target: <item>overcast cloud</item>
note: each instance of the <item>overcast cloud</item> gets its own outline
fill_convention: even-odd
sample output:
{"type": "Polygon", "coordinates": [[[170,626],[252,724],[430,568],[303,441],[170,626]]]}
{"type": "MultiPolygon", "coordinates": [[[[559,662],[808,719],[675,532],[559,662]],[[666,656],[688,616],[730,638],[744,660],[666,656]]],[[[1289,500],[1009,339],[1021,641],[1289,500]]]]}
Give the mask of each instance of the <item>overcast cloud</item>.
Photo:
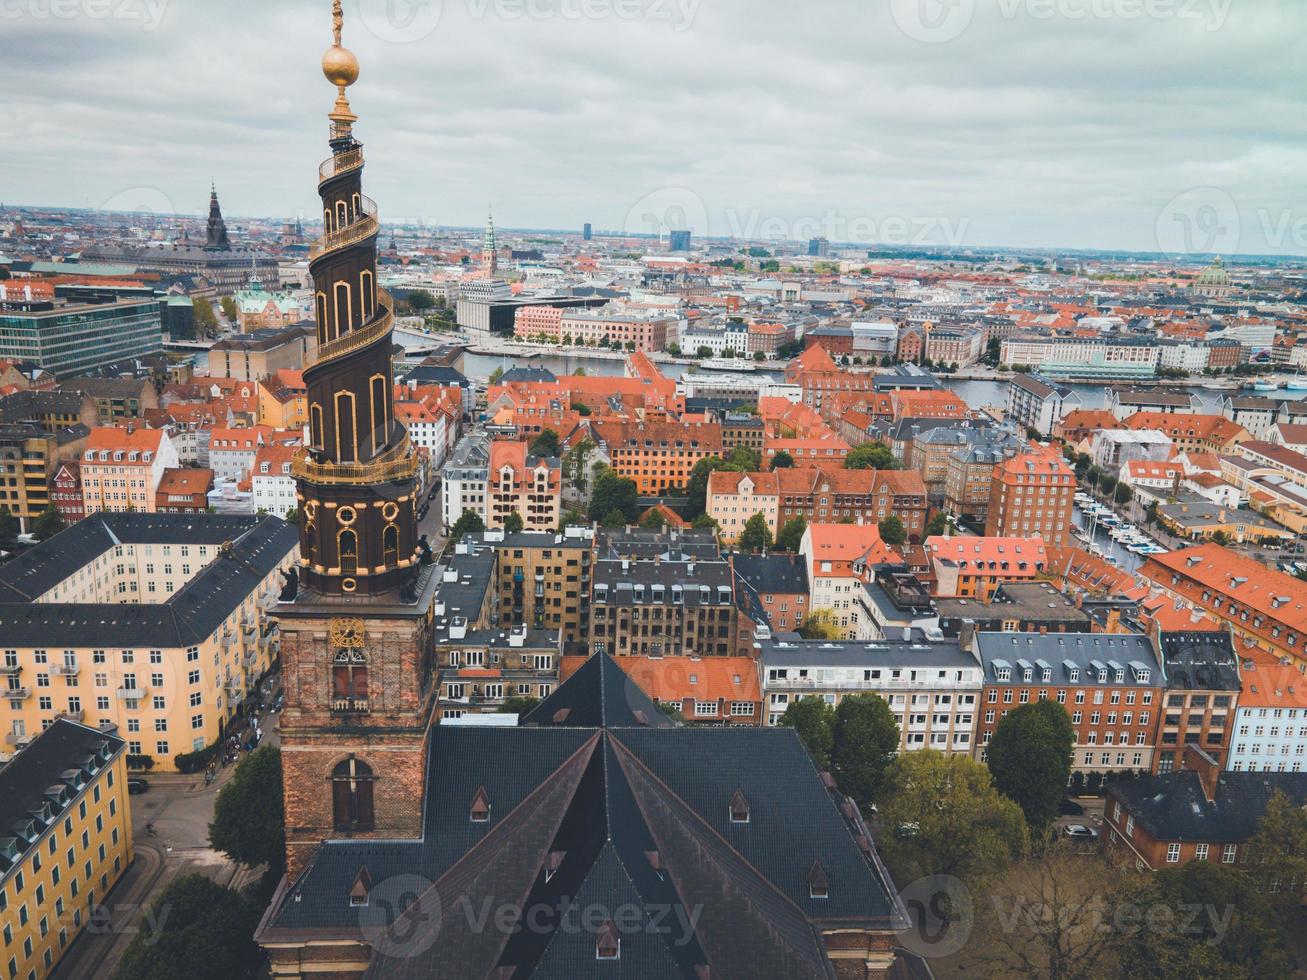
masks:
{"type": "MultiPolygon", "coordinates": [[[[345,0],[345,43],[362,61],[362,78],[349,92],[368,155],[367,187],[387,219],[479,226],[491,200],[500,226],[645,230],[687,224],[700,234],[849,240],[1307,254],[1307,60],[1307,2],[1284,0],[345,0]]],[[[331,35],[329,0],[0,0],[0,73],[6,94],[8,149],[0,173],[0,197],[5,203],[203,209],[212,178],[230,215],[315,214],[314,183],[333,95],[318,66],[331,35]]]]}

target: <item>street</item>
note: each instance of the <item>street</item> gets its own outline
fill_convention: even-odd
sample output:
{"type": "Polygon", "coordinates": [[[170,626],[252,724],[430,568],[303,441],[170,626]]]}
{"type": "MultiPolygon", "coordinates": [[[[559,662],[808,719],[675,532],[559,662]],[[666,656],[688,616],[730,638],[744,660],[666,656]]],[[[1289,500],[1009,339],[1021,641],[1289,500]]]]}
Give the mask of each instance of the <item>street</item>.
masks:
{"type": "MultiPolygon", "coordinates": [[[[239,865],[209,847],[208,830],[218,792],[232,777],[236,765],[220,767],[213,783],[206,787],[203,772],[191,774],[144,774],[150,788],[144,793],[130,796],[135,860],[101,903],[101,913],[93,918],[56,965],[51,977],[73,979],[111,975],[136,933],[156,926],[147,911],[164,887],[183,875],[200,873],[225,886],[241,890],[257,881],[263,870],[239,865]],[[147,833],[147,824],[153,823],[156,837],[147,833]]],[[[277,744],[276,715],[260,714],[263,737],[262,745],[277,744]]]]}

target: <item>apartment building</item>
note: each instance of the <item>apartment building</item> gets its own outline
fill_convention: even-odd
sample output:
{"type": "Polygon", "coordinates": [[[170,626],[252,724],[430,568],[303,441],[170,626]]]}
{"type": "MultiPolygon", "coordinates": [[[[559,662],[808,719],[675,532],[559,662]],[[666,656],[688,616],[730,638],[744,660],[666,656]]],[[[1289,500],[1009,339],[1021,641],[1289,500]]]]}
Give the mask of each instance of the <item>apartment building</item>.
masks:
{"type": "Polygon", "coordinates": [[[644,352],[665,350],[670,336],[675,332],[678,321],[672,317],[654,314],[641,316],[629,313],[608,312],[602,309],[584,312],[568,310],[564,312],[558,328],[564,338],[570,334],[574,343],[583,346],[596,346],[602,343],[620,343],[628,349],[644,352]]]}
{"type": "MultiPolygon", "coordinates": [[[[763,724],[763,702],[756,660],[748,656],[725,656],[695,657],[672,655],[655,657],[631,656],[622,658],[621,665],[626,675],[643,693],[660,705],[679,710],[687,725],[708,726],[757,726],[763,724]]],[[[560,680],[565,681],[589,659],[583,656],[564,657],[560,680]]]]}
{"type": "Polygon", "coordinates": [[[1196,394],[1161,389],[1107,388],[1107,409],[1117,421],[1122,422],[1139,413],[1175,415],[1189,415],[1201,413],[1203,404],[1196,394]]]}
{"type": "Polygon", "coordinates": [[[58,469],[51,481],[51,503],[59,512],[65,523],[69,525],[77,523],[85,516],[85,509],[81,477],[81,459],[73,459],[63,463],[58,469]]]}
{"type": "Polygon", "coordinates": [[[1153,769],[1155,773],[1171,772],[1181,767],[1186,745],[1198,746],[1221,766],[1231,751],[1241,687],[1238,659],[1228,630],[1199,630],[1158,631],[1155,635],[1165,679],[1164,708],[1159,714],[1158,744],[1153,769]]]}
{"type": "Polygon", "coordinates": [[[1080,396],[1071,389],[1029,374],[1018,374],[1009,381],[1006,391],[1005,404],[1006,418],[1025,428],[1034,428],[1044,437],[1052,436],[1054,425],[1066,414],[1080,406],[1080,396]]]}
{"type": "Polygon", "coordinates": [[[158,488],[165,470],[181,467],[175,448],[163,430],[139,428],[129,425],[121,428],[105,426],[93,429],[88,436],[80,465],[84,513],[137,511],[150,514],[156,510],[158,488]]]}
{"type": "Polygon", "coordinates": [[[213,490],[214,476],[213,471],[206,468],[165,469],[156,494],[156,513],[180,513],[201,514],[207,512],[209,504],[208,494],[213,490]]]}
{"type": "Polygon", "coordinates": [[[1047,572],[1051,565],[1049,547],[1040,537],[1019,537],[931,536],[925,540],[925,555],[930,565],[929,578],[934,584],[931,592],[936,596],[967,598],[989,601],[1002,583],[1032,581],[1047,572]]]}
{"type": "Polygon", "coordinates": [[[898,563],[901,557],[884,543],[876,525],[811,524],[806,528],[800,547],[800,554],[805,564],[810,590],[809,611],[824,609],[832,611],[839,626],[849,639],[858,636],[859,620],[857,599],[863,589],[863,584],[871,578],[870,570],[876,565],[898,563]]]}
{"type": "Polygon", "coordinates": [[[445,533],[449,532],[464,512],[470,511],[485,521],[489,474],[489,442],[482,436],[469,434],[459,441],[442,471],[441,517],[445,533]]]}
{"type": "Polygon", "coordinates": [[[1232,772],[1303,772],[1307,767],[1307,688],[1302,675],[1292,662],[1255,650],[1240,654],[1239,689],[1225,769],[1232,772]]]}
{"type": "Polygon", "coordinates": [[[501,530],[490,530],[470,538],[494,547],[497,553],[496,582],[498,622],[501,626],[524,625],[536,630],[551,630],[562,634],[565,654],[582,654],[588,651],[590,578],[594,532],[592,528],[568,526],[562,534],[533,532],[507,533],[501,530]]]}
{"type": "Polygon", "coordinates": [[[636,421],[603,419],[590,422],[592,438],[609,458],[613,469],[618,475],[634,480],[639,494],[653,496],[686,487],[695,465],[702,459],[724,455],[721,424],[708,422],[686,423],[667,421],[636,421]]]}
{"type": "Polygon", "coordinates": [[[37,736],[25,750],[0,769],[0,823],[6,835],[0,841],[0,907],[4,944],[0,952],[7,978],[45,978],[53,975],[70,944],[75,941],[134,859],[126,766],[127,744],[121,737],[60,718],[37,736]]]}
{"type": "Polygon", "coordinates": [[[948,753],[972,753],[982,685],[982,669],[974,657],[960,648],[955,641],[849,641],[836,643],[767,637],[756,640],[769,726],[779,725],[787,706],[805,697],[820,697],[833,706],[848,695],[874,694],[887,701],[900,729],[900,747],[904,752],[927,748],[948,753]]]}
{"type": "Polygon", "coordinates": [[[1239,444],[1253,439],[1251,434],[1241,426],[1219,415],[1185,413],[1181,414],[1147,411],[1140,411],[1125,419],[1125,426],[1130,429],[1160,432],[1169,439],[1174,453],[1221,453],[1233,451],[1239,444]]]}
{"type": "MultiPolygon", "coordinates": [[[[737,597],[743,593],[753,598],[764,613],[769,627],[774,631],[782,632],[796,630],[801,626],[809,608],[810,589],[806,562],[802,555],[734,553],[731,558],[736,578],[737,597]]],[[[740,606],[747,608],[745,603],[741,601],[740,606]]]]}
{"type": "Polygon", "coordinates": [[[1041,536],[1048,545],[1061,548],[1068,543],[1076,481],[1074,471],[1057,452],[1033,447],[1001,462],[994,470],[984,532],[989,537],[1012,537],[1041,536]]]}
{"type": "Polygon", "coordinates": [[[1222,400],[1222,416],[1247,430],[1255,440],[1263,440],[1267,438],[1273,425],[1284,420],[1281,416],[1282,403],[1278,400],[1264,397],[1229,395],[1222,400]]]}
{"type": "Polygon", "coordinates": [[[954,516],[970,518],[983,525],[987,519],[995,467],[1013,454],[1009,449],[990,445],[976,445],[962,448],[948,455],[945,464],[943,491],[943,509],[954,516]]]}
{"type": "MultiPolygon", "coordinates": [[[[473,534],[456,543],[447,564],[438,570],[439,577],[433,601],[433,645],[442,718],[454,720],[469,714],[496,713],[508,697],[524,696],[544,699],[557,687],[562,638],[558,630],[539,629],[525,623],[511,624],[501,621],[496,584],[500,557],[498,532],[488,532],[489,541],[473,534]]],[[[362,686],[347,676],[348,685],[337,681],[337,697],[367,703],[369,696],[367,669],[362,670],[362,686]]]]}
{"type": "Polygon", "coordinates": [[[274,442],[274,431],[264,425],[245,428],[215,428],[210,432],[209,451],[209,464],[219,482],[238,483],[250,477],[259,450],[274,442]]]}
{"type": "Polygon", "coordinates": [[[264,445],[257,448],[250,472],[252,506],[256,513],[261,511],[283,517],[291,510],[297,508],[296,482],[292,475],[292,466],[295,447],[279,445],[264,445]]]}
{"type": "MultiPolygon", "coordinates": [[[[1137,871],[1156,871],[1198,861],[1235,865],[1260,859],[1245,848],[1245,843],[1254,836],[1272,795],[1282,791],[1296,807],[1307,803],[1307,773],[1258,773],[1221,771],[1217,763],[1195,746],[1187,746],[1181,770],[1135,780],[1113,783],[1108,787],[1105,809],[1106,849],[1133,861],[1137,871]]],[[[1267,890],[1276,891],[1290,883],[1278,880],[1275,864],[1259,867],[1257,873],[1267,890]]]]}
{"type": "Polygon", "coordinates": [[[296,529],[278,518],[228,517],[177,514],[103,513],[93,515],[0,568],[0,673],[6,748],[21,748],[61,716],[95,727],[112,723],[128,742],[128,755],[151,757],[155,770],[172,771],[174,756],[214,745],[278,654],[278,631],[268,617],[284,584],[280,572],[293,566],[299,549],[296,529]]]}
{"type": "Polygon", "coordinates": [[[28,530],[33,521],[54,504],[52,493],[53,478],[64,463],[82,456],[90,431],[85,425],[79,424],[51,432],[32,422],[0,424],[0,507],[19,519],[21,528],[28,530]]]}
{"type": "Polygon", "coordinates": [[[1139,573],[1170,598],[1204,611],[1209,617],[1232,631],[1239,656],[1246,658],[1251,650],[1260,650],[1275,658],[1288,658],[1299,672],[1307,670],[1307,613],[1301,581],[1215,544],[1205,544],[1165,554],[1149,556],[1139,573]]]}
{"type": "Polygon", "coordinates": [[[734,575],[729,561],[721,556],[709,535],[670,531],[646,532],[632,530],[598,534],[596,540],[590,606],[590,653],[607,653],[614,657],[679,655],[696,656],[745,656],[753,634],[748,630],[742,644],[741,615],[736,605],[734,575]]]}
{"type": "Polygon", "coordinates": [[[837,523],[843,520],[873,524],[893,515],[899,518],[911,542],[919,542],[925,527],[927,505],[925,484],[917,472],[807,468],[796,468],[744,474],[720,471],[709,475],[706,512],[721,524],[725,538],[731,538],[754,513],[763,512],[774,535],[793,517],[803,517],[807,523],[837,523]]]}
{"type": "Polygon", "coordinates": [[[1053,634],[982,632],[976,635],[975,650],[984,670],[984,689],[978,728],[977,758],[984,762],[986,748],[1001,718],[1016,706],[1052,698],[1064,706],[1076,731],[1072,763],[1074,771],[1152,770],[1164,678],[1149,638],[1137,635],[1093,633],[1053,634]]]}
{"type": "MultiPolygon", "coordinates": [[[[984,428],[974,428],[966,425],[957,427],[949,426],[933,427],[920,432],[913,439],[910,453],[911,467],[919,473],[926,487],[928,502],[935,506],[942,504],[947,494],[947,482],[950,462],[957,453],[972,458],[971,450],[984,449],[999,453],[998,460],[1014,455],[1025,445],[1024,441],[1009,431],[984,428]]],[[[984,477],[984,488],[987,503],[993,466],[984,477]]]]}
{"type": "Polygon", "coordinates": [[[558,526],[561,515],[561,462],[556,458],[536,457],[527,453],[527,442],[496,440],[490,444],[486,496],[486,527],[501,529],[512,514],[522,519],[524,531],[548,531],[558,526]]]}

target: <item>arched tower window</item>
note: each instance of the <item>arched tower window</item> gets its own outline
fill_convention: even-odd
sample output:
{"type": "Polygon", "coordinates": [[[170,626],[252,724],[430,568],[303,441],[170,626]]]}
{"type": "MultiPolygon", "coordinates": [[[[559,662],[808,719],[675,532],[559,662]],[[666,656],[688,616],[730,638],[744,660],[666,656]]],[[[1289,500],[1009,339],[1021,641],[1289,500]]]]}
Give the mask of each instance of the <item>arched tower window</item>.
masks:
{"type": "Polygon", "coordinates": [[[353,711],[367,710],[369,697],[368,668],[365,654],[357,650],[341,650],[336,654],[333,666],[332,710],[353,711]]]}
{"type": "Polygon", "coordinates": [[[318,557],[317,536],[317,530],[315,522],[311,520],[306,520],[304,527],[304,536],[306,552],[303,557],[305,558],[312,564],[316,563],[318,557]]]}
{"type": "Polygon", "coordinates": [[[358,541],[356,532],[347,528],[338,534],[338,550],[341,575],[356,575],[358,568],[358,541]]]}
{"type": "Polygon", "coordinates": [[[361,196],[358,192],[354,192],[351,199],[352,211],[353,217],[357,218],[361,213],[361,196]]]}
{"type": "Polygon", "coordinates": [[[390,524],[383,530],[382,541],[383,564],[387,567],[393,567],[398,564],[399,556],[399,532],[396,525],[390,524]]]}
{"type": "Polygon", "coordinates": [[[338,831],[351,832],[372,830],[374,826],[373,785],[374,778],[370,767],[360,760],[351,757],[339,763],[333,770],[331,776],[333,795],[333,826],[338,831]]]}
{"type": "Polygon", "coordinates": [[[360,304],[362,319],[365,321],[371,318],[375,311],[374,294],[375,296],[373,273],[369,270],[363,270],[360,275],[360,304]]]}
{"type": "Polygon", "coordinates": [[[387,384],[383,375],[373,375],[370,379],[370,407],[373,444],[377,449],[386,444],[389,434],[389,415],[387,397],[387,384]]]}
{"type": "Polygon", "coordinates": [[[349,222],[348,204],[343,200],[339,200],[336,205],[337,230],[344,228],[349,222]]]}
{"type": "Polygon", "coordinates": [[[352,325],[352,292],[349,282],[338,281],[334,285],[333,289],[335,304],[335,315],[333,323],[333,331],[329,334],[329,339],[335,339],[348,331],[352,325]]]}
{"type": "Polygon", "coordinates": [[[357,458],[357,437],[355,403],[354,395],[349,392],[337,392],[336,397],[336,425],[337,455],[339,462],[355,462],[357,458]]]}
{"type": "Polygon", "coordinates": [[[324,292],[318,291],[316,295],[316,315],[318,330],[319,343],[325,343],[329,338],[330,325],[327,296],[324,292]]]}
{"type": "Polygon", "coordinates": [[[330,208],[324,208],[323,215],[324,231],[328,233],[333,232],[332,213],[330,208]]]}

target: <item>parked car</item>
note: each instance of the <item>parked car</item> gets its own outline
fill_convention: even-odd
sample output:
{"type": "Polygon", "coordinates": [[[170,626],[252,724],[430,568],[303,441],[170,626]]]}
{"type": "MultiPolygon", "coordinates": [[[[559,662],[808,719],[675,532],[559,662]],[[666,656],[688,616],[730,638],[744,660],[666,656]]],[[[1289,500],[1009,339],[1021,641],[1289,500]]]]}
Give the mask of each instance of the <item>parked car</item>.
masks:
{"type": "Polygon", "coordinates": [[[135,795],[147,792],[149,788],[149,784],[147,780],[139,777],[132,777],[127,780],[127,787],[129,794],[135,795]]]}
{"type": "Polygon", "coordinates": [[[1059,802],[1058,811],[1060,815],[1067,815],[1074,816],[1083,815],[1085,811],[1083,807],[1072,800],[1065,798],[1059,802]]]}
{"type": "Polygon", "coordinates": [[[1098,832],[1092,828],[1079,824],[1069,824],[1064,827],[1063,832],[1065,836],[1073,840],[1088,842],[1096,840],[1098,836],[1098,832]]]}

